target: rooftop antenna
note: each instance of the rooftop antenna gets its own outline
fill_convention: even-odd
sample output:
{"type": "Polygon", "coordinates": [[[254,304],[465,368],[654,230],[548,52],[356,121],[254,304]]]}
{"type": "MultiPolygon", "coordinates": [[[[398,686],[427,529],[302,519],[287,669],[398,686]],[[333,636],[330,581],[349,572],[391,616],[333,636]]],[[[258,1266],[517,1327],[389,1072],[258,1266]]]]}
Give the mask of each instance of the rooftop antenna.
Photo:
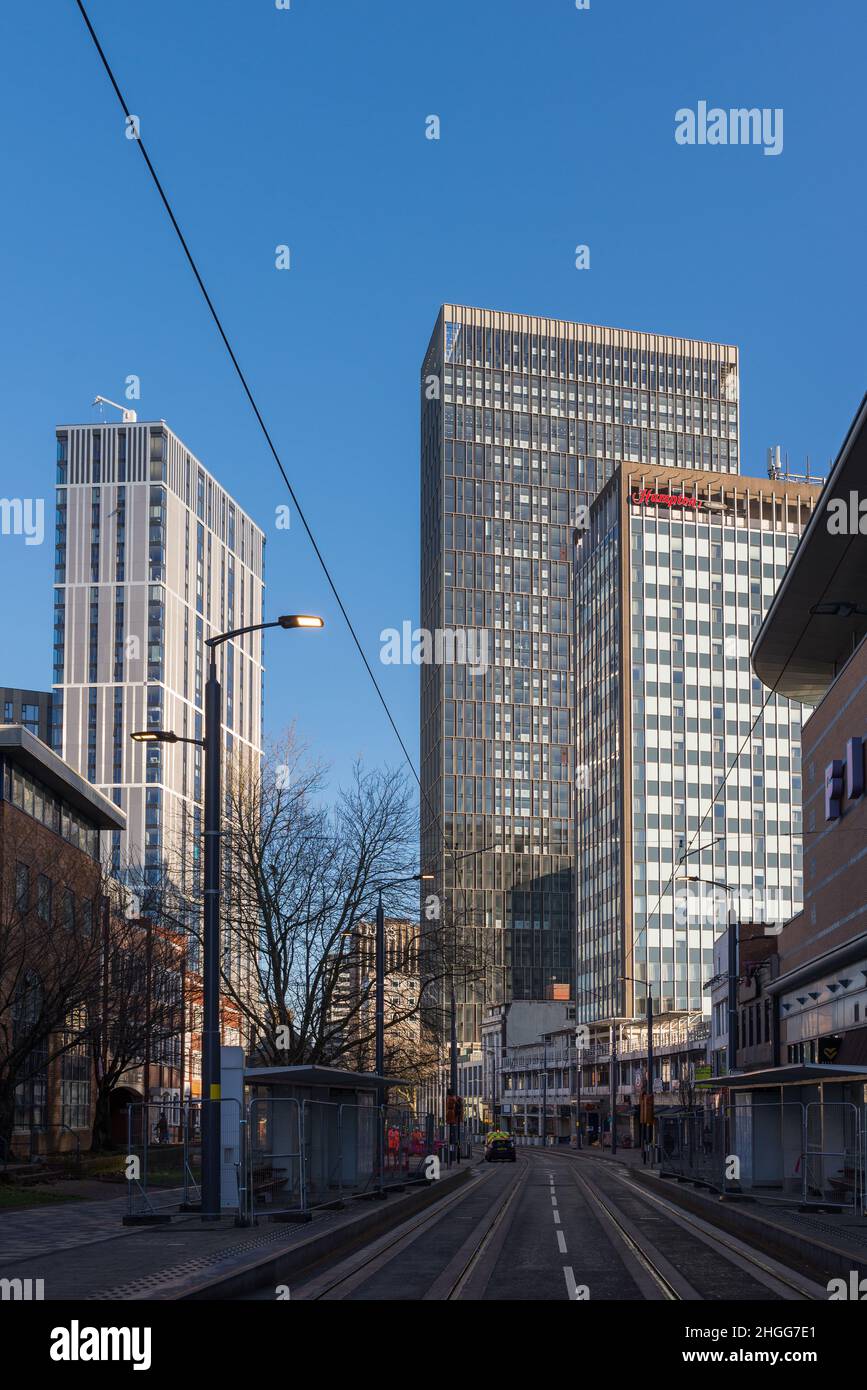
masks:
{"type": "Polygon", "coordinates": [[[116,403],[109,400],[101,395],[97,395],[92,403],[94,406],[99,405],[108,405],[121,412],[123,423],[137,423],[137,414],[134,410],[128,409],[116,403]]]}

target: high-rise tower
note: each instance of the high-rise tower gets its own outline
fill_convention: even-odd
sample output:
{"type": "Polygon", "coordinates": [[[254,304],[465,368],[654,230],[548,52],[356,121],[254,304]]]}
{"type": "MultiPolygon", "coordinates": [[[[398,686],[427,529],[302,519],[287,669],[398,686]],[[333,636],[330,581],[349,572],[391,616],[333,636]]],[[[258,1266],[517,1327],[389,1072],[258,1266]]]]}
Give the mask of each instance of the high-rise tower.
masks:
{"type": "MultiPolygon", "coordinates": [[[[53,748],[126,812],[127,831],[113,836],[114,869],[156,883],[167,870],[183,892],[192,890],[201,850],[202,750],[191,744],[143,744],[130,741],[132,730],[162,727],[186,738],[202,738],[207,636],[262,620],[264,535],[163,421],[62,426],[57,429],[57,523],[55,573],[53,748]]],[[[260,758],[262,725],[262,633],[251,633],[216,648],[224,701],[224,748],[260,758]]]]}
{"type": "Polygon", "coordinates": [[[421,620],[425,630],[476,634],[475,655],[486,632],[487,662],[431,661],[421,667],[422,864],[436,873],[445,913],[478,943],[484,979],[457,974],[458,1034],[463,1045],[479,1042],[483,1005],[499,1000],[561,998],[573,981],[576,732],[574,622],[572,586],[573,531],[587,522],[587,508],[621,462],[737,473],[739,456],[738,353],[733,346],[445,304],[440,311],[421,371],[421,620]],[[455,864],[445,847],[468,857],[455,864]]]}
{"type": "Polygon", "coordinates": [[[708,1011],[704,983],[713,975],[713,942],[730,921],[763,922],[773,930],[799,910],[802,901],[800,736],[804,707],[767,691],[752,673],[749,650],[810,515],[819,489],[807,482],[711,475],[703,471],[624,463],[602,490],[577,538],[574,576],[576,700],[576,835],[577,1019],[589,1021],[644,1014],[649,987],[657,1014],[708,1011]]]}

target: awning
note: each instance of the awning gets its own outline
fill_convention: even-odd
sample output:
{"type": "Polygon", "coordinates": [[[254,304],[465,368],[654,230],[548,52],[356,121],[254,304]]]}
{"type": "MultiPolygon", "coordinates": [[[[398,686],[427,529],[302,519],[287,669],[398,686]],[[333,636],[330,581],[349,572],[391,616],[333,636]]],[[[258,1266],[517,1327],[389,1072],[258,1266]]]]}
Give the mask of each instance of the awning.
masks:
{"type": "Polygon", "coordinates": [[[801,1063],[715,1077],[708,1081],[697,1083],[697,1087],[718,1089],[724,1087],[730,1089],[812,1084],[820,1082],[837,1082],[849,1079],[867,1082],[867,1065],[841,1065],[835,1064],[801,1063]]]}
{"type": "Polygon", "coordinates": [[[125,813],[38,738],[22,726],[6,725],[0,727],[0,754],[32,774],[100,829],[123,830],[127,827],[125,813]]]}
{"type": "Polygon", "coordinates": [[[865,396],[848,431],[833,468],[752,646],[752,668],[763,684],[780,695],[814,705],[822,699],[830,684],[867,632],[867,606],[863,603],[867,585],[867,535],[861,530],[858,506],[867,463],[867,400],[865,396]],[[835,514],[840,507],[846,510],[845,520],[838,526],[835,514]],[[832,499],[837,507],[828,509],[832,499]]]}

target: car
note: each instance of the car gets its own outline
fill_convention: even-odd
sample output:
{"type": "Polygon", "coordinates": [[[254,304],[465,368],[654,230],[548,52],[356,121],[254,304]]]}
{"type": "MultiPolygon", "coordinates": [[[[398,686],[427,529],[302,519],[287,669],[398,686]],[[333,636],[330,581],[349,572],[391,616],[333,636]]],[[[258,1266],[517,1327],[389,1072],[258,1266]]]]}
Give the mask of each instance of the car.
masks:
{"type": "Polygon", "coordinates": [[[488,1135],[485,1146],[485,1161],[490,1162],[500,1161],[515,1162],[516,1158],[515,1144],[512,1136],[502,1130],[488,1135]]]}

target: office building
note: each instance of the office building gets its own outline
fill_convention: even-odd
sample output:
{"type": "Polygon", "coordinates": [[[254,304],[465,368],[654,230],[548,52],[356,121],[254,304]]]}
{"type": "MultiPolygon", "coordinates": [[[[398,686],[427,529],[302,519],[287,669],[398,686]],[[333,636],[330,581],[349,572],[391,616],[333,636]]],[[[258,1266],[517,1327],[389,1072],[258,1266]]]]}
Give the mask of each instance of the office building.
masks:
{"type": "Polygon", "coordinates": [[[421,372],[421,624],[434,644],[437,633],[460,633],[475,660],[432,660],[421,665],[422,864],[435,872],[445,915],[469,945],[457,974],[459,1040],[465,1049],[479,1046],[485,1005],[496,1001],[560,999],[573,981],[574,782],[576,755],[572,534],[587,508],[621,463],[735,474],[739,457],[738,354],[733,346],[444,304],[438,316],[421,372]],[[469,856],[455,865],[449,851],[469,856]]]}
{"type": "Polygon", "coordinates": [[[657,1014],[709,1010],[704,984],[714,973],[713,945],[732,912],[742,921],[780,924],[799,908],[802,899],[800,738],[804,709],[798,701],[766,690],[750,669],[750,648],[810,516],[819,488],[803,482],[740,477],[624,463],[599,493],[585,529],[576,531],[575,570],[577,1017],[588,1021],[643,1015],[649,987],[657,1014]]]}
{"type": "Polygon", "coordinates": [[[48,691],[37,691],[6,687],[0,687],[0,708],[2,708],[2,724],[19,724],[47,744],[51,744],[52,712],[52,693],[48,691]]]}
{"type": "MultiPolygon", "coordinates": [[[[361,1072],[375,1072],[376,923],[360,920],[353,925],[347,951],[342,954],[329,1006],[328,1045],[337,1065],[350,1066],[361,1072]]],[[[384,918],[384,1022],[385,1070],[387,1074],[404,1077],[419,1065],[422,1034],[418,1004],[421,985],[418,964],[419,924],[403,919],[384,918]]]]}
{"type": "MultiPolygon", "coordinates": [[[[207,656],[204,641],[210,636],[262,620],[264,535],[164,421],[65,426],[57,428],[57,512],[54,644],[54,750],[125,811],[127,832],[112,835],[113,872],[148,885],[169,877],[183,893],[193,892],[201,859],[203,754],[193,743],[133,743],[134,730],[167,729],[187,739],[202,739],[207,656]]],[[[224,692],[224,755],[259,759],[262,727],[262,633],[252,633],[217,647],[217,665],[224,692]]]]}

